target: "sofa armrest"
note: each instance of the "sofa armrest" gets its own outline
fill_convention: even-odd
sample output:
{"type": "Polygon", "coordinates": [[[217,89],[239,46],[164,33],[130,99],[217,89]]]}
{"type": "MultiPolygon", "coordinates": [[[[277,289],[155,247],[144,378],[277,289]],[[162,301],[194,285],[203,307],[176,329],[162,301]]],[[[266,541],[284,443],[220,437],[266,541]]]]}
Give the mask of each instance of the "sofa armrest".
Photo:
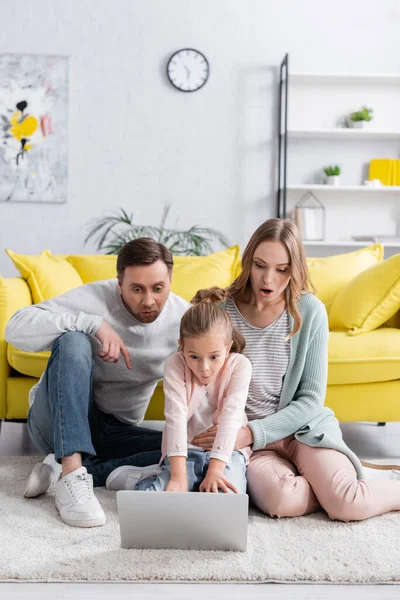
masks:
{"type": "Polygon", "coordinates": [[[7,343],[4,336],[5,329],[8,322],[12,315],[19,309],[32,304],[32,297],[28,286],[25,280],[20,277],[10,278],[2,278],[0,275],[0,419],[4,419],[6,414],[6,397],[7,379],[11,370],[7,360],[7,343]]]}

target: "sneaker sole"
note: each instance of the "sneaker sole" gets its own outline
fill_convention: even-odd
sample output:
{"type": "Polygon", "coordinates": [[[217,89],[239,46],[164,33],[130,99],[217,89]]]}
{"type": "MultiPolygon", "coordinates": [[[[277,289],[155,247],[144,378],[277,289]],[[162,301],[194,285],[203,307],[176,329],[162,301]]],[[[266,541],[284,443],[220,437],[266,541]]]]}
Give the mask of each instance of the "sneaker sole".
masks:
{"type": "Polygon", "coordinates": [[[50,484],[50,482],[46,489],[42,491],[38,491],[39,486],[42,472],[44,468],[44,463],[36,463],[32,470],[26,485],[24,492],[24,497],[29,498],[36,497],[46,492],[50,484]]]}
{"type": "Polygon", "coordinates": [[[57,501],[56,500],[55,504],[61,520],[66,524],[72,527],[88,528],[92,527],[103,526],[106,522],[106,516],[104,515],[100,518],[89,520],[85,520],[83,521],[66,519],[62,517],[57,501]]]}
{"type": "Polygon", "coordinates": [[[113,481],[117,478],[120,472],[126,468],[123,466],[115,469],[109,474],[106,480],[105,485],[106,489],[111,491],[115,491],[111,486],[113,481]]]}
{"type": "MultiPolygon", "coordinates": [[[[113,481],[118,477],[120,473],[126,469],[126,466],[120,466],[113,470],[109,475],[106,480],[105,485],[106,489],[112,491],[116,491],[112,486],[113,481]]],[[[145,477],[153,475],[157,475],[161,472],[161,468],[150,469],[150,465],[146,467],[134,467],[137,471],[141,473],[141,477],[138,480],[143,476],[145,477]]]]}
{"type": "Polygon", "coordinates": [[[394,465],[371,463],[365,461],[361,461],[361,464],[365,467],[377,470],[393,470],[400,471],[400,465],[394,465]]]}

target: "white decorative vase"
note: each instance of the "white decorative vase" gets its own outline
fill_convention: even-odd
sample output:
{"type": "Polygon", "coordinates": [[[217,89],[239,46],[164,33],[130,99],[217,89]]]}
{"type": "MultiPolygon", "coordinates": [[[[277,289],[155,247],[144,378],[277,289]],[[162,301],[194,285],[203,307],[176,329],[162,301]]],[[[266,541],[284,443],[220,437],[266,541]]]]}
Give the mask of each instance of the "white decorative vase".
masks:
{"type": "Polygon", "coordinates": [[[351,121],[350,119],[351,128],[362,129],[366,127],[367,121],[351,121]]]}
{"type": "Polygon", "coordinates": [[[326,179],[326,184],[328,185],[335,186],[339,186],[340,184],[340,176],[327,176],[326,179]]]}

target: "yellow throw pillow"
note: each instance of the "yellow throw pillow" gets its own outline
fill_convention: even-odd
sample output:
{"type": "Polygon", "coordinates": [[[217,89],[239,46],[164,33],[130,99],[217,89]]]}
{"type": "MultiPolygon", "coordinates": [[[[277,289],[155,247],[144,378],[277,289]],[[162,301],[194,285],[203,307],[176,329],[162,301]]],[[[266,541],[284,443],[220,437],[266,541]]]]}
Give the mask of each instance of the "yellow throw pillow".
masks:
{"type": "Polygon", "coordinates": [[[190,301],[199,289],[217,286],[223,288],[227,287],[235,278],[240,262],[240,246],[236,245],[227,249],[207,256],[191,257],[174,256],[174,265],[171,290],[175,293],[187,300],[190,301]]]}
{"type": "Polygon", "coordinates": [[[82,280],[74,268],[63,258],[59,256],[52,256],[50,250],[45,250],[39,255],[30,256],[18,254],[6,248],[6,252],[11,259],[21,275],[27,282],[31,292],[33,301],[35,304],[54,297],[82,285],[82,280]]]}
{"type": "Polygon", "coordinates": [[[117,274],[116,268],[117,256],[115,255],[71,255],[67,257],[68,262],[73,266],[80,276],[84,284],[102,280],[115,278],[117,274]]]}
{"type": "Polygon", "coordinates": [[[307,258],[307,262],[310,274],[311,280],[317,290],[316,295],[325,305],[329,314],[333,302],[338,293],[361,272],[382,260],[384,251],[382,244],[375,244],[353,252],[321,258],[307,258]]]}
{"type": "Polygon", "coordinates": [[[369,268],[361,273],[339,292],[333,303],[329,317],[330,330],[348,330],[348,335],[356,335],[376,329],[382,325],[395,314],[400,307],[400,253],[388,259],[369,268]]]}

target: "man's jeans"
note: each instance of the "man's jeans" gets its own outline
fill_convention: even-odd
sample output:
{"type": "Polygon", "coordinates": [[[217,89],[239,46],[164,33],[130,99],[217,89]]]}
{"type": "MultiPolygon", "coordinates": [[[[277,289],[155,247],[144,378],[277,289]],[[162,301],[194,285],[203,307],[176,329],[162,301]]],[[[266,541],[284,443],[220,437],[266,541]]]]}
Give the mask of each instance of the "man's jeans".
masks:
{"type": "Polygon", "coordinates": [[[93,360],[91,343],[87,335],[79,332],[69,332],[60,336],[54,344],[48,364],[28,414],[28,428],[35,445],[45,454],[54,453],[57,460],[70,456],[77,452],[82,453],[83,464],[93,476],[94,486],[103,486],[109,473],[118,466],[125,465],[147,466],[158,463],[161,457],[161,432],[124,423],[97,408],[92,397],[92,376],[93,360]]]}
{"type": "MultiPolygon", "coordinates": [[[[186,462],[186,468],[189,492],[198,492],[201,483],[206,476],[210,461],[210,451],[189,450],[186,462]]],[[[229,462],[226,466],[224,471],[223,476],[234,485],[240,494],[246,494],[246,460],[243,454],[238,451],[234,451],[229,462]]],[[[165,491],[170,478],[170,462],[168,456],[163,462],[161,471],[158,475],[154,475],[141,480],[137,484],[135,489],[145,491],[165,491]]],[[[228,488],[231,493],[233,491],[228,488]]]]}

